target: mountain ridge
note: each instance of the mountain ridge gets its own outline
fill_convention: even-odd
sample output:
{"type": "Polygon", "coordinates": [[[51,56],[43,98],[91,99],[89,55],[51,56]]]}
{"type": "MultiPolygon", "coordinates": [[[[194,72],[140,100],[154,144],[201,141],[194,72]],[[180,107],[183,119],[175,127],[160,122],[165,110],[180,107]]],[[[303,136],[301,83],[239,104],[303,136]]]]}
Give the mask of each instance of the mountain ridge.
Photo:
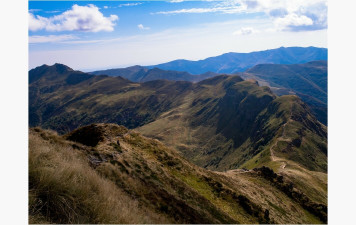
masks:
{"type": "Polygon", "coordinates": [[[130,80],[134,82],[145,82],[149,81],[162,79],[178,81],[185,81],[198,82],[205,79],[218,75],[219,74],[211,72],[207,72],[197,75],[193,75],[187,72],[183,72],[170,70],[164,70],[157,67],[152,67],[154,68],[149,69],[145,67],[136,65],[131,67],[115,69],[111,69],[91,72],[89,74],[98,75],[120,76],[130,80]]]}
{"type": "Polygon", "coordinates": [[[231,52],[197,61],[182,60],[178,60],[153,66],[149,66],[143,67],[137,66],[119,69],[113,69],[101,71],[95,71],[90,74],[104,74],[114,76],[122,76],[134,82],[143,82],[151,80],[163,79],[172,80],[183,80],[197,82],[223,73],[232,74],[236,74],[246,79],[256,79],[261,85],[271,87],[273,92],[278,95],[292,94],[296,94],[309,104],[314,114],[323,124],[327,125],[327,49],[323,48],[309,47],[305,48],[299,47],[282,47],[277,49],[273,49],[248,53],[235,53],[231,52]]]}
{"type": "Polygon", "coordinates": [[[176,60],[169,62],[151,66],[147,66],[147,68],[151,68],[156,67],[167,70],[184,71],[193,74],[199,74],[207,72],[224,73],[230,73],[241,72],[258,64],[266,63],[289,64],[305,63],[310,61],[321,60],[327,60],[327,48],[307,47],[280,47],[280,48],[261,51],[256,51],[248,53],[239,53],[233,52],[227,53],[217,56],[195,61],[183,60],[176,60]]]}
{"type": "MultiPolygon", "coordinates": [[[[281,107],[285,111],[292,107],[296,108],[298,113],[303,111],[310,124],[316,125],[306,128],[300,121],[294,120],[296,128],[290,135],[297,136],[306,141],[305,145],[313,145],[313,149],[320,149],[315,152],[305,149],[312,157],[303,164],[313,170],[326,171],[325,164],[326,158],[321,154],[318,161],[312,161],[313,157],[319,154],[326,141],[326,127],[322,128],[324,134],[317,134],[319,145],[310,143],[307,133],[311,135],[315,126],[321,126],[317,120],[311,114],[308,107],[301,102],[298,97],[287,97],[283,98],[275,96],[268,87],[259,87],[255,81],[245,81],[238,76],[221,75],[195,83],[184,81],[177,81],[159,80],[142,83],[135,83],[119,77],[97,76],[69,71],[65,74],[50,75],[58,79],[48,80],[46,76],[30,84],[30,126],[41,126],[62,132],[68,132],[78,127],[95,122],[116,123],[137,129],[146,136],[156,138],[177,149],[199,166],[219,170],[238,168],[257,154],[266,150],[281,126],[288,121],[273,114],[263,114],[276,99],[284,100],[273,107],[281,107]],[[77,82],[68,82],[69,77],[77,82]],[[265,126],[271,127],[266,131],[265,126]]],[[[299,145],[290,144],[289,150],[294,149],[297,155],[301,153],[298,149],[305,147],[303,143],[299,145]]],[[[304,162],[297,157],[299,163],[304,162]]]]}
{"type": "Polygon", "coordinates": [[[317,61],[313,61],[301,64],[293,64],[289,65],[277,64],[260,64],[253,67],[242,73],[237,74],[246,79],[255,79],[262,84],[270,87],[276,95],[292,94],[296,94],[311,107],[312,111],[323,124],[327,124],[327,74],[328,70],[327,61],[321,60],[317,61]]]}
{"type": "MultiPolygon", "coordinates": [[[[202,223],[255,223],[309,223],[314,224],[327,223],[327,127],[318,121],[307,104],[297,95],[276,96],[268,86],[259,86],[258,79],[244,79],[237,75],[219,75],[198,82],[161,80],[154,80],[143,82],[133,82],[120,76],[96,75],[75,71],[64,65],[56,64],[52,66],[42,66],[29,71],[29,218],[31,223],[202,223]]],[[[134,72],[142,68],[135,67],[134,72]]]]}

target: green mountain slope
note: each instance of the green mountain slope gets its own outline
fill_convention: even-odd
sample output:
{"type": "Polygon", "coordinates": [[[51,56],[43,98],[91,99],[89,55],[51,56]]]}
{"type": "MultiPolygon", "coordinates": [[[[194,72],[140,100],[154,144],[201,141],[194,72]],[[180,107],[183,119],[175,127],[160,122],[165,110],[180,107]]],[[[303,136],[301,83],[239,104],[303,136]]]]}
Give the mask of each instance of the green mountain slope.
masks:
{"type": "Polygon", "coordinates": [[[271,87],[272,91],[278,95],[293,94],[297,95],[310,106],[312,111],[321,122],[325,124],[327,123],[327,61],[314,61],[303,64],[294,64],[290,65],[274,64],[263,64],[257,65],[243,73],[238,74],[245,79],[256,79],[259,83],[271,87]]]}
{"type": "Polygon", "coordinates": [[[29,72],[29,105],[30,127],[41,126],[30,130],[30,200],[30,222],[37,223],[232,223],[327,223],[327,129],[312,113],[307,104],[295,95],[276,96],[268,86],[260,87],[255,80],[244,80],[238,76],[221,75],[197,82],[158,80],[136,83],[120,77],[87,74],[59,64],[37,67],[29,72]],[[55,130],[62,136],[43,128],[55,130]]]}
{"type": "MultiPolygon", "coordinates": [[[[220,75],[197,83],[160,80],[141,83],[134,83],[120,77],[96,76],[81,73],[68,69],[64,72],[53,73],[55,65],[49,69],[50,75],[46,74],[30,84],[30,126],[39,126],[56,130],[61,133],[68,132],[78,127],[97,122],[121,124],[130,128],[135,128],[146,136],[156,138],[179,151],[192,162],[200,166],[215,170],[221,170],[240,168],[250,160],[258,155],[266,152],[279,136],[283,127],[291,127],[290,132],[284,132],[286,141],[277,143],[289,146],[281,154],[288,150],[286,158],[302,164],[306,168],[313,170],[326,172],[326,127],[319,123],[311,113],[306,105],[295,96],[277,97],[266,87],[259,87],[255,81],[245,81],[237,76],[220,75]]],[[[29,72],[31,77],[36,76],[38,68],[29,72]]]]}
{"type": "MultiPolygon", "coordinates": [[[[205,223],[317,223],[326,222],[325,177],[319,175],[316,185],[302,185],[293,181],[300,174],[286,168],[282,176],[265,167],[253,170],[233,170],[226,172],[213,172],[194,165],[183,158],[174,150],[166,147],[159,141],[143,137],[138,133],[114,124],[93,124],[73,131],[63,136],[37,128],[30,129],[29,144],[30,222],[39,223],[205,223]]],[[[309,172],[311,176],[316,176],[314,172],[309,172]]]]}

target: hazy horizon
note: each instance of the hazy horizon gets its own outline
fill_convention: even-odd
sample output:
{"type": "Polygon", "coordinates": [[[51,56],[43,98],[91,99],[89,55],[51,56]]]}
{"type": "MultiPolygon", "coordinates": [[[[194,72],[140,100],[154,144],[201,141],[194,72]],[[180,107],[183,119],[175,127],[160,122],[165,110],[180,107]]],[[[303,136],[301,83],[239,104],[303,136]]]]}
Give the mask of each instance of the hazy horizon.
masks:
{"type": "MultiPolygon", "coordinates": [[[[83,72],[91,72],[101,70],[114,69],[121,68],[125,68],[135,66],[151,66],[160,64],[170,62],[170,61],[163,61],[165,62],[161,62],[154,64],[149,64],[145,65],[137,64],[130,64],[121,66],[117,66],[96,68],[89,68],[79,69],[71,67],[71,68],[75,70],[79,70],[83,72]]],[[[257,51],[251,51],[249,52],[229,52],[223,53],[219,55],[210,56],[208,57],[195,60],[190,60],[192,61],[196,61],[203,60],[208,58],[215,57],[230,53],[246,53],[259,52],[257,51]]],[[[51,66],[57,63],[60,64],[66,65],[66,64],[59,62],[55,62],[51,64],[48,64],[44,63],[33,67],[28,69],[30,70],[40,66],[45,65],[51,66]]],[[[299,47],[303,47],[301,46],[287,46],[289,47],[283,46],[279,46],[281,47],[270,49],[264,49],[259,51],[263,51],[277,49],[282,48],[299,47]]],[[[307,46],[302,48],[306,48],[311,47],[318,48],[323,48],[325,47],[307,46]]],[[[182,58],[181,59],[177,59],[171,60],[172,61],[179,60],[187,60],[189,59],[182,58]]],[[[326,46],[325,49],[327,49],[326,46]]]]}

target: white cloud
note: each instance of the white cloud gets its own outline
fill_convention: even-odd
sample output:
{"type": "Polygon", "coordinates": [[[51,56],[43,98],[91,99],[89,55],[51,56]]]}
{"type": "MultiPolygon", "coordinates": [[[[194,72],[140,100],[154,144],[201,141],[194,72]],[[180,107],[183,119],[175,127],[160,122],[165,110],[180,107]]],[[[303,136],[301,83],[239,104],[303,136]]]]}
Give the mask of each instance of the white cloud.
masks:
{"type": "Polygon", "coordinates": [[[326,6],[326,0],[239,0],[235,2],[237,2],[245,7],[246,7],[247,10],[260,12],[261,11],[271,12],[273,10],[278,9],[282,9],[287,11],[291,13],[291,12],[295,12],[303,10],[309,10],[307,9],[316,5],[322,5],[326,6]]]}
{"type": "Polygon", "coordinates": [[[139,2],[137,3],[127,3],[118,5],[118,7],[132,6],[135,6],[143,4],[139,2]]]}
{"type": "Polygon", "coordinates": [[[313,20],[310,18],[306,16],[302,15],[298,15],[294,13],[290,14],[289,14],[284,17],[278,18],[275,21],[275,25],[276,23],[277,27],[282,27],[282,28],[286,27],[295,26],[304,26],[313,25],[313,20]]]}
{"type": "Polygon", "coordinates": [[[45,28],[48,23],[48,19],[40,16],[35,17],[32,13],[29,13],[29,30],[34,31],[40,30],[45,28]]]}
{"type": "Polygon", "coordinates": [[[209,7],[203,8],[187,8],[170,11],[161,11],[151,14],[162,14],[166,15],[173,14],[202,13],[223,13],[227,14],[242,13],[258,13],[263,12],[270,16],[279,30],[299,31],[302,30],[314,30],[325,29],[327,26],[327,0],[226,0],[224,1],[219,1],[209,7]]]}
{"type": "Polygon", "coordinates": [[[104,9],[108,9],[110,7],[106,6],[103,6],[104,9]]]}
{"type": "Polygon", "coordinates": [[[245,27],[241,28],[241,29],[234,32],[233,35],[249,35],[254,33],[258,33],[258,31],[251,27],[245,27]]]}
{"type": "Polygon", "coordinates": [[[146,27],[141,24],[139,24],[138,27],[140,30],[149,30],[150,28],[151,27],[146,27]]]}
{"type": "Polygon", "coordinates": [[[274,19],[274,23],[277,27],[277,29],[284,30],[294,31],[311,30],[316,30],[325,29],[327,26],[327,0],[241,0],[240,3],[242,7],[246,8],[246,12],[264,12],[270,16],[274,19]]]}
{"type": "Polygon", "coordinates": [[[29,36],[29,42],[30,44],[37,43],[41,43],[58,42],[65,41],[69,40],[78,39],[78,37],[71,35],[50,35],[46,36],[29,36]]]}
{"type": "Polygon", "coordinates": [[[169,2],[174,3],[180,3],[184,1],[185,0],[172,0],[169,2]]]}
{"type": "Polygon", "coordinates": [[[99,8],[94,5],[90,4],[87,6],[81,6],[74,4],[70,10],[66,11],[59,15],[53,16],[48,18],[39,16],[35,16],[31,13],[29,13],[29,30],[34,31],[40,30],[44,29],[48,31],[86,31],[90,32],[107,31],[113,31],[115,25],[114,21],[116,21],[119,19],[117,15],[110,15],[109,17],[105,17],[99,10],[99,8]]]}

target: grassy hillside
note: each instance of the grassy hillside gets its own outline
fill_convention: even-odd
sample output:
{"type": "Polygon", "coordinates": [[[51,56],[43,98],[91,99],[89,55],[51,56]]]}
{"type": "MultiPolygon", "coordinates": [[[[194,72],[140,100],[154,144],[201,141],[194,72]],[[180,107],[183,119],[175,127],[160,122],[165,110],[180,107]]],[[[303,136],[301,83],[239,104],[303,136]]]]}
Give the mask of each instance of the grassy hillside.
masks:
{"type": "MultiPolygon", "coordinates": [[[[262,58],[257,57],[252,57],[251,61],[256,61],[255,63],[251,62],[251,68],[247,68],[245,72],[237,74],[245,79],[254,79],[258,81],[260,85],[269,86],[274,93],[278,95],[285,95],[296,94],[305,102],[310,106],[313,113],[323,124],[327,124],[327,61],[321,59],[327,59],[323,56],[313,55],[308,55],[304,48],[299,54],[288,61],[287,59],[272,59],[276,56],[282,56],[272,52],[277,50],[266,51],[264,54],[261,52],[255,53],[264,55],[266,56],[262,58]],[[320,59],[319,61],[305,61],[309,56],[311,60],[320,59]],[[300,63],[307,62],[302,64],[290,64],[293,63],[300,63]],[[304,53],[306,58],[301,58],[304,53]]],[[[98,75],[120,76],[134,82],[143,82],[162,79],[177,81],[186,81],[197,82],[220,74],[212,72],[207,72],[203,74],[193,75],[184,71],[184,65],[179,63],[176,69],[181,71],[163,70],[156,67],[149,69],[145,67],[137,66],[119,69],[113,69],[91,72],[91,74],[98,75]]],[[[211,62],[207,66],[222,66],[224,71],[228,73],[233,73],[228,68],[232,68],[242,66],[244,57],[247,59],[249,54],[242,55],[240,60],[228,63],[230,59],[233,61],[234,53],[230,53],[225,56],[215,57],[204,60],[200,63],[207,61],[211,62]]],[[[171,68],[166,64],[161,64],[162,68],[171,68]]],[[[207,68],[205,66],[201,66],[197,68],[207,68]]],[[[213,72],[218,69],[211,68],[213,72]]]]}
{"type": "MultiPolygon", "coordinates": [[[[208,83],[190,98],[185,98],[186,103],[163,114],[154,121],[136,129],[148,136],[160,139],[169,146],[173,146],[180,151],[190,160],[200,166],[215,170],[224,170],[238,168],[243,168],[245,163],[253,159],[264,152],[266,156],[265,162],[270,162],[270,149],[282,133],[284,140],[278,142],[274,148],[279,148],[275,153],[300,164],[311,170],[327,172],[327,146],[326,127],[317,121],[308,108],[297,96],[284,96],[276,98],[268,88],[262,88],[252,81],[237,82],[226,90],[218,85],[224,85],[225,80],[219,84],[212,82],[210,87],[208,83]]],[[[256,161],[253,166],[262,166],[261,161],[256,161]]],[[[236,78],[230,76],[227,80],[236,78]]]]}
{"type": "MultiPolygon", "coordinates": [[[[310,112],[307,106],[295,96],[276,97],[268,87],[260,87],[256,81],[250,80],[245,81],[238,76],[221,75],[195,83],[183,81],[175,81],[159,80],[140,83],[135,83],[119,77],[96,76],[74,71],[63,65],[43,66],[30,71],[30,78],[32,82],[29,87],[30,97],[30,126],[39,126],[56,130],[61,133],[69,132],[78,127],[98,122],[121,124],[129,128],[135,128],[146,136],[158,139],[167,145],[171,146],[180,152],[189,160],[202,167],[222,171],[229,169],[241,168],[247,162],[262,154],[267,156],[272,145],[273,153],[282,157],[300,164],[310,170],[326,172],[326,127],[320,124],[310,112]],[[279,139],[282,132],[284,141],[279,139]]],[[[254,163],[259,166],[262,159],[254,163]]],[[[265,161],[272,161],[268,156],[265,161]]]]}
{"type": "Polygon", "coordinates": [[[88,162],[88,156],[84,151],[88,149],[66,141],[55,133],[36,128],[29,131],[29,223],[151,223],[170,222],[167,218],[141,205],[135,200],[109,180],[101,176],[92,167],[88,162]]]}
{"type": "Polygon", "coordinates": [[[311,107],[312,111],[322,123],[327,124],[327,61],[314,61],[303,64],[284,65],[280,64],[261,64],[249,69],[246,72],[238,74],[245,78],[252,78],[258,80],[259,83],[271,87],[272,91],[278,95],[295,94],[298,96],[311,107]]]}
{"type": "Polygon", "coordinates": [[[54,132],[35,128],[30,129],[29,143],[30,223],[319,223],[326,222],[326,183],[325,176],[319,175],[319,180],[314,179],[312,184],[295,182],[295,180],[301,181],[301,177],[309,179],[317,173],[310,171],[306,174],[297,173],[297,169],[286,168],[278,174],[265,167],[252,170],[230,170],[226,172],[213,172],[199,167],[182,158],[175,150],[168,148],[159,141],[141,136],[139,133],[114,124],[93,124],[73,131],[61,137],[54,132]]]}

